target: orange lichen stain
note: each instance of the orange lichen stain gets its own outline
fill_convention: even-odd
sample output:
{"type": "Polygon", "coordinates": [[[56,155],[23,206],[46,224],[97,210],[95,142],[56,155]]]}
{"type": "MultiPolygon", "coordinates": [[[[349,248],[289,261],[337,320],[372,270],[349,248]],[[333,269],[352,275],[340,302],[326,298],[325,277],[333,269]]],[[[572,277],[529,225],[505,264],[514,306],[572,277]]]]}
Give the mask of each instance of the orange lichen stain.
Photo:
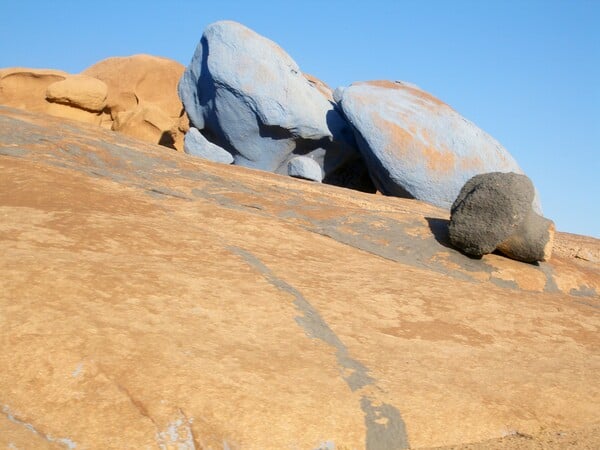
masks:
{"type": "Polygon", "coordinates": [[[480,170],[484,168],[484,164],[480,157],[476,156],[471,157],[465,157],[460,159],[459,166],[461,171],[476,170],[480,170]]]}
{"type": "Polygon", "coordinates": [[[546,282],[546,277],[543,273],[533,266],[528,266],[521,263],[516,263],[511,260],[505,262],[506,258],[495,255],[490,255],[495,258],[488,258],[488,263],[494,266],[496,270],[491,274],[493,277],[508,281],[512,281],[516,283],[519,288],[526,291],[543,292],[546,282]]]}
{"type": "Polygon", "coordinates": [[[490,335],[481,333],[475,329],[459,323],[451,323],[436,319],[428,321],[400,321],[399,326],[380,329],[381,332],[388,335],[406,339],[420,339],[430,341],[450,341],[473,346],[482,346],[494,343],[494,338],[490,335]]]}
{"type": "Polygon", "coordinates": [[[386,151],[391,154],[398,155],[398,153],[405,153],[407,148],[414,146],[415,142],[415,138],[411,133],[401,126],[384,118],[376,112],[372,114],[372,121],[376,128],[387,136],[386,142],[390,143],[386,147],[386,151]]]}
{"type": "Polygon", "coordinates": [[[554,269],[553,278],[557,286],[560,291],[568,294],[573,290],[577,291],[584,285],[600,294],[600,284],[598,281],[598,269],[589,270],[581,266],[575,266],[566,258],[556,255],[550,260],[554,269]]]}
{"type": "Polygon", "coordinates": [[[423,152],[427,166],[430,171],[447,173],[453,171],[455,167],[455,155],[447,149],[441,151],[433,146],[428,146],[423,148],[423,152]]]}
{"type": "Polygon", "coordinates": [[[354,83],[356,85],[365,85],[378,87],[390,89],[402,90],[404,86],[400,83],[395,82],[388,80],[373,80],[369,81],[354,83]]]}
{"type": "Polygon", "coordinates": [[[365,85],[404,91],[419,99],[435,105],[450,108],[447,104],[438,99],[432,95],[416,87],[399,82],[395,82],[387,80],[373,80],[370,81],[354,83],[354,85],[365,85]]]}

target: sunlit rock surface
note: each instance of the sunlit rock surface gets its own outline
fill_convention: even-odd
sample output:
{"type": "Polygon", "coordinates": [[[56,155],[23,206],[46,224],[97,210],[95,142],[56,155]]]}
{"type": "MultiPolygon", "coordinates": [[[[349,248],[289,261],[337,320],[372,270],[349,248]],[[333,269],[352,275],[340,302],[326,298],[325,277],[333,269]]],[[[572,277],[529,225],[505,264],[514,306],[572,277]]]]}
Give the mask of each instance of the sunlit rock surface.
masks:
{"type": "Polygon", "coordinates": [[[599,447],[600,374],[598,320],[600,284],[598,240],[557,232],[552,260],[536,266],[491,254],[475,261],[448,247],[446,211],[418,201],[371,195],[244,168],[211,163],[89,125],[0,107],[0,412],[0,448],[104,449],[109,448],[364,448],[377,449],[477,444],[476,448],[517,448],[531,443],[599,447]]]}

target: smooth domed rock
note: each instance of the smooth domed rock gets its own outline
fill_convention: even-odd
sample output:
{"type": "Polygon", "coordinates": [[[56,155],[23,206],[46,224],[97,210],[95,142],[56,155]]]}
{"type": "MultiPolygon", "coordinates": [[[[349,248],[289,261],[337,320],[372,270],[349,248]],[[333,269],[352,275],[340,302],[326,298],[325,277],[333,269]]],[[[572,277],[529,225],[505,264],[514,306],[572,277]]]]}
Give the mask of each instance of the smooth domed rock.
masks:
{"type": "Polygon", "coordinates": [[[45,95],[47,87],[56,82],[64,80],[70,75],[64,71],[49,69],[38,69],[15,67],[0,70],[0,104],[30,111],[47,113],[50,104],[46,100],[45,95]]]}
{"type": "MultiPolygon", "coordinates": [[[[496,171],[522,173],[514,158],[494,139],[440,100],[408,83],[385,81],[372,81],[353,84],[334,93],[334,98],[340,100],[343,112],[354,128],[359,147],[366,161],[376,187],[384,194],[418,199],[448,209],[466,181],[477,174],[496,171]]],[[[536,210],[540,206],[536,199],[536,210]]]]}
{"type": "Polygon", "coordinates": [[[222,148],[208,141],[197,128],[191,127],[185,135],[184,142],[184,151],[188,154],[215,162],[226,164],[230,164],[233,162],[233,158],[231,154],[222,148]]]}
{"type": "Polygon", "coordinates": [[[213,142],[234,154],[235,164],[287,175],[287,162],[298,154],[310,156],[322,167],[326,179],[335,183],[335,173],[346,165],[360,159],[351,128],[330,99],[324,86],[314,79],[308,80],[294,60],[272,41],[235,22],[221,21],[207,27],[192,59],[179,84],[179,93],[192,125],[209,134],[213,142]]]}
{"type": "Polygon", "coordinates": [[[298,156],[291,159],[288,164],[288,175],[296,178],[300,178],[318,182],[322,182],[322,170],[318,163],[310,157],[298,156]]]}
{"type": "Polygon", "coordinates": [[[84,70],[82,74],[99,79],[108,86],[108,92],[107,105],[114,115],[121,111],[134,109],[139,103],[153,103],[169,117],[175,119],[179,118],[183,107],[177,93],[177,84],[184,70],[184,66],[176,61],[165,58],[141,54],[125,57],[113,57],[105,59],[84,70]]]}
{"type": "Polygon", "coordinates": [[[533,210],[532,205],[535,193],[533,185],[529,178],[522,174],[494,172],[475,176],[464,185],[452,206],[449,233],[451,243],[469,255],[480,256],[490,253],[497,249],[511,258],[528,262],[548,260],[551,254],[554,231],[553,222],[539,215],[533,210]]]}
{"type": "Polygon", "coordinates": [[[52,102],[73,106],[87,110],[97,112],[101,112],[106,105],[106,101],[108,90],[107,85],[103,82],[95,78],[83,75],[74,75],[60,81],[50,84],[46,91],[46,99],[52,102]]]}

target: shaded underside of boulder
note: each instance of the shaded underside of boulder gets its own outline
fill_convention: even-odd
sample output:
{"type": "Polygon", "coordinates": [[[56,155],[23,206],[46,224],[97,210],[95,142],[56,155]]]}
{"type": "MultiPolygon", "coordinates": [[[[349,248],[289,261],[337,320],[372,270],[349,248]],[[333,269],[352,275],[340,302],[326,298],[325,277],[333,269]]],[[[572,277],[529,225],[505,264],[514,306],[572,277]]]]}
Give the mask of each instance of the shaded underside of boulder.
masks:
{"type": "Polygon", "coordinates": [[[303,156],[298,156],[291,159],[288,164],[288,175],[296,178],[300,178],[314,181],[321,182],[323,178],[321,168],[315,160],[309,157],[303,156]]]}
{"type": "MultiPolygon", "coordinates": [[[[378,189],[384,194],[418,199],[449,209],[464,183],[474,175],[493,171],[522,173],[514,158],[493,138],[441,101],[411,84],[401,82],[381,81],[372,81],[353,84],[335,93],[335,97],[340,100],[343,112],[354,128],[359,147],[368,165],[372,177],[378,189]]],[[[536,209],[540,205],[536,199],[536,209]]]]}
{"type": "Polygon", "coordinates": [[[292,59],[274,42],[235,22],[223,21],[207,26],[190,64],[185,71],[179,85],[179,93],[192,125],[201,130],[214,143],[227,150],[234,156],[235,164],[287,175],[287,164],[293,156],[303,155],[312,157],[322,168],[326,178],[336,179],[335,172],[360,159],[351,129],[326,92],[326,86],[313,78],[309,81],[292,59]]]}
{"type": "Polygon", "coordinates": [[[233,158],[230,153],[218,146],[212,143],[205,138],[197,128],[191,127],[185,135],[184,142],[184,149],[185,153],[208,160],[225,164],[229,164],[233,163],[233,158]]]}

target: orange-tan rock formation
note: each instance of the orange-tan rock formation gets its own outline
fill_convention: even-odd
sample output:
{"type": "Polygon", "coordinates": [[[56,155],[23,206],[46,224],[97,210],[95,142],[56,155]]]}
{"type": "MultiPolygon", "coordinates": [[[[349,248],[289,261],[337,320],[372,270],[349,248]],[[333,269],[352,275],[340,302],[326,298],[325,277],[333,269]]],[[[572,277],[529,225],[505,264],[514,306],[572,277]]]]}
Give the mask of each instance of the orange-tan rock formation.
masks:
{"type": "Polygon", "coordinates": [[[0,107],[0,410],[0,448],[181,448],[279,449],[284,448],[422,448],[440,446],[515,448],[534,442],[554,449],[567,442],[592,448],[600,447],[600,340],[599,336],[600,268],[592,259],[600,250],[599,240],[556,232],[554,258],[534,266],[492,254],[472,260],[447,245],[447,212],[415,200],[376,196],[257,171],[206,162],[91,125],[0,107]]]}
{"type": "Polygon", "coordinates": [[[117,57],[105,59],[88,68],[78,75],[71,75],[63,71],[44,69],[10,68],[0,70],[0,104],[98,125],[153,143],[183,151],[183,137],[189,126],[182,104],[177,93],[177,84],[185,67],[173,60],[147,55],[136,55],[128,57],[117,57]]]}

